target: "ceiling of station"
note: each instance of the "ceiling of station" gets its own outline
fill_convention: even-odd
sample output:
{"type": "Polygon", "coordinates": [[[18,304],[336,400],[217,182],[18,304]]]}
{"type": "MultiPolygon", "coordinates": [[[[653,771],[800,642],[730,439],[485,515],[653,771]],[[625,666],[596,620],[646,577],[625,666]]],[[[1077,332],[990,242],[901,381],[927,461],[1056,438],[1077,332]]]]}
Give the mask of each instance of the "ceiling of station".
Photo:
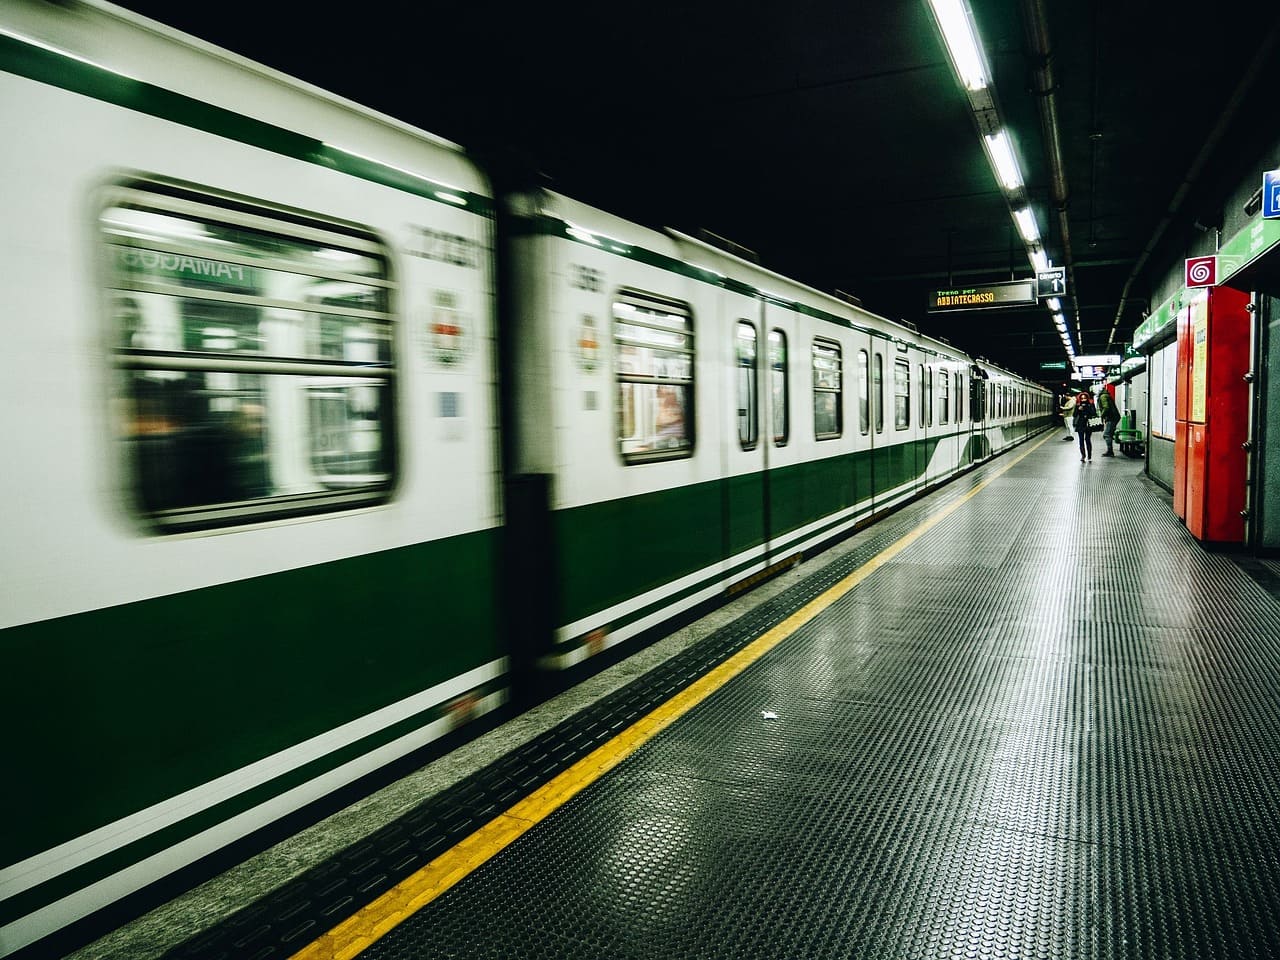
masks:
{"type": "MultiPolygon", "coordinates": [[[[421,5],[418,14],[371,5],[322,15],[316,5],[281,5],[265,18],[261,5],[232,0],[211,7],[133,0],[127,7],[460,143],[477,154],[535,170],[555,189],[648,226],[711,231],[755,251],[763,265],[823,290],[852,291],[875,313],[903,320],[1028,376],[1041,377],[1040,363],[1067,359],[1045,306],[931,315],[925,310],[930,290],[1030,276],[1026,251],[982,148],[968,100],[952,70],[926,0],[748,2],[619,7],[600,3],[493,4],[478,2],[421,5]]],[[[1073,268],[1065,307],[1079,354],[1115,352],[1130,338],[1163,275],[1221,222],[1223,198],[1278,138],[1272,97],[1280,85],[1280,12],[1273,2],[1233,0],[1198,7],[1112,0],[971,0],[972,11],[1050,259],[1073,268]],[[1049,47],[1071,249],[1062,242],[1041,115],[1040,81],[1028,26],[1039,16],[1049,47]]]]}

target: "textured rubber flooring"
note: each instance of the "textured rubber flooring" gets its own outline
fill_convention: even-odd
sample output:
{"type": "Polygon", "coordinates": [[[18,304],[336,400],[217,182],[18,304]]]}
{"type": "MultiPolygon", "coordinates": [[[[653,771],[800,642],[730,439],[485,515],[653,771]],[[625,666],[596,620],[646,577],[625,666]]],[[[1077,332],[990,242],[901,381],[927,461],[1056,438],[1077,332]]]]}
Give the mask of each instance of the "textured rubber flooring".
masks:
{"type": "MultiPolygon", "coordinates": [[[[1166,496],[1123,457],[1082,466],[1072,448],[1049,441],[768,655],[465,880],[375,943],[363,957],[874,958],[1273,957],[1280,951],[1280,603],[1228,555],[1203,551],[1171,513],[1166,496]]],[[[850,565],[899,536],[917,514],[907,511],[877,530],[850,565]]],[[[798,591],[816,593],[848,571],[831,568],[798,591]]],[[[962,496],[971,479],[949,487],[943,501],[962,496]]]]}

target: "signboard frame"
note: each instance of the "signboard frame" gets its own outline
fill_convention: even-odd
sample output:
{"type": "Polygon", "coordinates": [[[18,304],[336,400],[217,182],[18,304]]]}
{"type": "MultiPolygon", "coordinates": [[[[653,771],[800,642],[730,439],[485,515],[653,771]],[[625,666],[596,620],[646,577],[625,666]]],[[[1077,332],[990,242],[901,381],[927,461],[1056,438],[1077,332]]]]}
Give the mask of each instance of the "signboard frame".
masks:
{"type": "Polygon", "coordinates": [[[1066,272],[1065,267],[1056,267],[1045,271],[1038,271],[1036,277],[1036,294],[1038,299],[1066,296],[1066,272]]]}
{"type": "Polygon", "coordinates": [[[1188,258],[1185,261],[1184,285],[1188,288],[1211,287],[1217,284],[1217,255],[1188,258]]]}
{"type": "Polygon", "coordinates": [[[927,309],[928,313],[945,313],[969,310],[977,310],[1032,306],[1038,302],[1035,293],[1036,280],[1030,278],[993,284],[978,284],[930,292],[927,309]]]}
{"type": "Polygon", "coordinates": [[[1267,171],[1263,173],[1261,214],[1263,219],[1275,219],[1280,218],[1280,169],[1267,171]]]}

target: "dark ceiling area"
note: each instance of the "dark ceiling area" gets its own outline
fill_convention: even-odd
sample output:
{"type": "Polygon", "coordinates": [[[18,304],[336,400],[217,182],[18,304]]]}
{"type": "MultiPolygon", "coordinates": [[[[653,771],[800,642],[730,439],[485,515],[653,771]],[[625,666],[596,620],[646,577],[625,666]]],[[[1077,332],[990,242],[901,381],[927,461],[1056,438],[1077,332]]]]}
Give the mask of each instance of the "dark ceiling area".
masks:
{"type": "MultiPolygon", "coordinates": [[[[533,171],[550,187],[648,226],[713,232],[755,252],[763,265],[825,291],[851,291],[873,312],[903,320],[1020,373],[1043,379],[1040,364],[1067,359],[1046,306],[940,314],[925,312],[930,290],[1028,277],[1032,268],[983,149],[968,100],[950,64],[926,0],[663,5],[445,3],[401,11],[385,6],[254,5],[236,0],[216,6],[130,1],[129,8],[447,138],[508,169],[533,171]]],[[[1153,289],[1221,223],[1224,199],[1277,140],[1280,10],[1274,3],[1158,4],[1111,0],[971,0],[972,11],[1047,253],[1055,265],[1068,265],[1071,284],[1063,303],[1078,354],[1119,352],[1152,304],[1153,289]],[[1061,176],[1055,189],[1049,137],[1058,139],[1061,176]]]]}

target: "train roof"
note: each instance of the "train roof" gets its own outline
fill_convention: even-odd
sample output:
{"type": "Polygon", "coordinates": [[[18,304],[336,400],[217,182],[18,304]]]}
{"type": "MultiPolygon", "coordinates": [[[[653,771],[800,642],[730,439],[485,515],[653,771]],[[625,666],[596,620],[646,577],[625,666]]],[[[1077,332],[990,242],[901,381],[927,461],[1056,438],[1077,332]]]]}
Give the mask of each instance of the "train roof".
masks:
{"type": "MultiPolygon", "coordinates": [[[[128,99],[128,90],[141,83],[144,94],[152,88],[179,96],[146,101],[156,114],[193,127],[202,107],[211,106],[253,123],[266,124],[286,138],[299,136],[334,154],[349,156],[354,164],[381,165],[401,179],[415,177],[462,192],[491,198],[493,192],[487,177],[459,145],[404,122],[102,0],[68,0],[60,3],[13,0],[0,5],[0,33],[28,46],[35,58],[47,58],[50,67],[35,78],[56,85],[73,86],[65,77],[76,70],[84,73],[82,92],[136,108],[141,98],[128,99]]],[[[233,121],[222,134],[236,139],[233,121]]]]}

